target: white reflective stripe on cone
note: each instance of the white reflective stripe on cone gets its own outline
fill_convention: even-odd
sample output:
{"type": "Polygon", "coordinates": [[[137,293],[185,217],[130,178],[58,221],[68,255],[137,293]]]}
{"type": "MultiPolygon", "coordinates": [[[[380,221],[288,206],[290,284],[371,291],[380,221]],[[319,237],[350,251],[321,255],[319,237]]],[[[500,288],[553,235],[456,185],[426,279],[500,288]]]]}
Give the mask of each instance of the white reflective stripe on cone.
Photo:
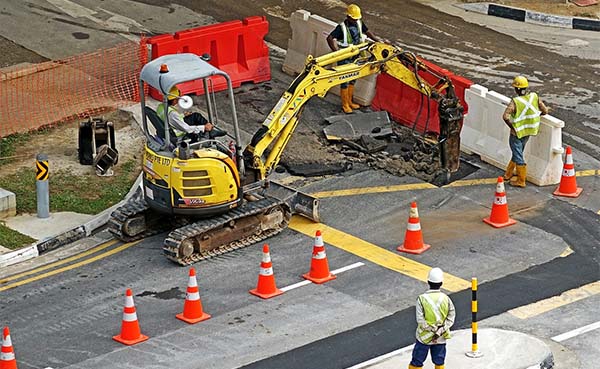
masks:
{"type": "Polygon", "coordinates": [[[10,335],[7,335],[4,339],[2,343],[2,347],[10,347],[12,346],[11,337],[10,335]]]}
{"type": "Polygon", "coordinates": [[[497,182],[496,193],[504,193],[505,191],[505,189],[504,182],[499,182],[498,184],[497,182]]]}
{"type": "Polygon", "coordinates": [[[563,176],[565,176],[570,177],[575,176],[575,170],[573,169],[564,169],[563,172],[563,176]]]}
{"type": "Polygon", "coordinates": [[[315,239],[315,245],[313,246],[322,246],[324,245],[322,236],[316,236],[315,239]]]}
{"type": "Polygon", "coordinates": [[[197,287],[197,280],[195,276],[191,276],[193,277],[189,277],[188,286],[189,287],[197,287]]]}
{"type": "Polygon", "coordinates": [[[566,164],[573,164],[573,159],[571,154],[570,154],[566,156],[566,164]]]}
{"type": "Polygon", "coordinates": [[[128,322],[137,321],[137,317],[136,312],[132,312],[134,313],[123,313],[123,319],[121,320],[128,322]]]}
{"type": "Polygon", "coordinates": [[[263,253],[262,262],[264,263],[271,262],[270,254],[268,253],[263,253]]]}
{"type": "Polygon", "coordinates": [[[416,207],[414,208],[411,207],[409,214],[409,217],[412,218],[417,218],[419,217],[418,210],[416,207]]]}
{"type": "Polygon", "coordinates": [[[186,299],[192,301],[198,300],[200,299],[199,294],[199,292],[191,292],[193,293],[187,292],[186,295],[186,299]]]}
{"type": "Polygon", "coordinates": [[[0,352],[0,361],[7,361],[14,360],[15,358],[15,356],[13,352],[10,352],[6,353],[2,352],[1,354],[0,352]]]}
{"type": "Polygon", "coordinates": [[[272,267],[268,267],[270,268],[260,268],[260,275],[267,276],[269,276],[273,274],[273,270],[272,267]]]}
{"type": "Polygon", "coordinates": [[[125,307],[134,307],[133,296],[126,296],[125,307]]]}
{"type": "Polygon", "coordinates": [[[420,223],[410,223],[410,221],[407,225],[407,230],[412,231],[417,231],[421,230],[421,228],[420,223]]]}
{"type": "Polygon", "coordinates": [[[507,201],[506,196],[502,196],[500,197],[496,197],[494,201],[494,204],[499,205],[503,205],[507,204],[507,201]]]}
{"type": "Polygon", "coordinates": [[[313,259],[324,259],[326,258],[326,254],[325,251],[320,251],[315,254],[313,254],[313,259]]]}

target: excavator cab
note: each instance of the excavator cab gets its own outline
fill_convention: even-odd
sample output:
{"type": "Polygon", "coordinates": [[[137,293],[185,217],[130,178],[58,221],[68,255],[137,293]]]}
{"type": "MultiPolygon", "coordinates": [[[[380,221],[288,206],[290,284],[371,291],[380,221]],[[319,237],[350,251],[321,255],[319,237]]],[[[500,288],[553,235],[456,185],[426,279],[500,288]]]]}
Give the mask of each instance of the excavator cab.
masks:
{"type": "MultiPolygon", "coordinates": [[[[240,135],[233,97],[233,91],[230,77],[224,72],[214,67],[201,57],[193,54],[177,54],[163,56],[150,62],[143,67],[140,76],[140,89],[143,130],[146,136],[146,142],[143,163],[143,184],[145,200],[152,209],[171,215],[190,215],[196,217],[205,217],[225,212],[238,206],[242,199],[242,187],[239,174],[243,172],[243,161],[236,158],[235,152],[239,152],[240,135]],[[195,142],[183,135],[178,136],[169,121],[169,114],[165,114],[165,120],[161,119],[154,109],[146,104],[146,97],[144,93],[147,87],[157,90],[163,97],[164,111],[168,111],[168,94],[173,87],[186,83],[195,83],[203,87],[208,109],[208,120],[215,125],[218,114],[214,101],[214,83],[226,81],[232,112],[234,132],[234,144],[237,150],[214,137],[206,134],[195,142]]],[[[190,96],[182,96],[179,100],[179,111],[191,108],[194,102],[190,96]]]]}

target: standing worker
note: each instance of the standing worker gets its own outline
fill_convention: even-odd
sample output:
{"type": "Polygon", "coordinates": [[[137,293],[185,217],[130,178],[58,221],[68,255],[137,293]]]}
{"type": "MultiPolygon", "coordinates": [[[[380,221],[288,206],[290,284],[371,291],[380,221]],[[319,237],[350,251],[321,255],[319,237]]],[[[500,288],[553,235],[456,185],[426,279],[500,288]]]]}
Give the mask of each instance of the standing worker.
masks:
{"type": "Polygon", "coordinates": [[[528,92],[529,83],[527,79],[523,76],[516,76],[513,81],[512,85],[514,88],[517,96],[512,99],[505,110],[502,118],[510,130],[509,143],[512,153],[512,158],[508,165],[504,176],[504,180],[509,182],[510,186],[525,187],[527,173],[523,153],[530,136],[534,136],[538,134],[540,123],[540,115],[544,115],[548,113],[548,109],[535,92],[528,92]],[[517,175],[516,180],[512,179],[515,168],[517,175]]]}
{"type": "MultiPolygon", "coordinates": [[[[174,128],[178,140],[183,139],[186,135],[191,138],[193,142],[197,141],[199,137],[202,133],[211,131],[213,129],[213,125],[203,116],[199,112],[187,113],[184,114],[179,112],[176,107],[179,99],[181,95],[180,90],[176,87],[172,87],[167,96],[169,107],[168,106],[169,122],[170,126],[174,128]]],[[[160,103],[157,108],[156,113],[164,122],[166,119],[164,103],[160,103]]]]}
{"type": "Polygon", "coordinates": [[[416,318],[417,324],[415,345],[412,354],[412,359],[409,365],[409,369],[418,369],[422,368],[429,351],[431,351],[431,357],[436,369],[444,369],[444,365],[446,353],[446,340],[450,338],[450,329],[454,322],[455,316],[455,308],[450,298],[440,290],[443,280],[443,271],[437,267],[431,269],[428,275],[428,280],[429,290],[419,296],[416,305],[416,318]]]}
{"type": "MultiPolygon", "coordinates": [[[[379,41],[376,37],[361,20],[362,17],[360,8],[356,4],[351,4],[347,7],[346,18],[342,23],[338,24],[334,30],[327,36],[327,43],[332,51],[336,51],[341,48],[345,48],[351,45],[359,44],[365,42],[367,36],[374,41],[379,41]]],[[[340,93],[342,101],[342,108],[345,113],[352,113],[353,109],[357,109],[361,106],[352,102],[355,80],[346,83],[342,83],[340,93]]],[[[351,63],[358,57],[353,57],[338,62],[338,66],[351,63]]]]}

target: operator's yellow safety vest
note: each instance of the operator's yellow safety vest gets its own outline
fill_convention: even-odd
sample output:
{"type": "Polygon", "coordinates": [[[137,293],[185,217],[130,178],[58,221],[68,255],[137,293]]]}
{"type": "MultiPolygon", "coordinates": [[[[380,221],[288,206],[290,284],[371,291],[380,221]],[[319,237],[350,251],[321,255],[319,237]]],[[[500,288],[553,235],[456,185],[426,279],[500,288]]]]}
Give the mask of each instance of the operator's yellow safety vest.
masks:
{"type": "Polygon", "coordinates": [[[516,110],[512,118],[512,123],[518,139],[527,136],[537,135],[540,127],[540,117],[541,113],[538,106],[539,99],[537,94],[533,92],[531,93],[513,98],[513,101],[516,107],[516,110]]]}
{"type": "MultiPolygon", "coordinates": [[[[419,296],[419,301],[424,310],[424,318],[429,325],[439,327],[443,326],[449,312],[449,300],[448,296],[441,292],[429,292],[419,296]]],[[[417,334],[420,338],[421,342],[428,344],[432,342],[434,333],[424,329],[419,325],[417,328],[417,334]]],[[[443,335],[444,339],[450,339],[450,332],[446,331],[443,335]]]]}
{"type": "MultiPolygon", "coordinates": [[[[338,41],[338,45],[340,48],[344,48],[349,47],[349,46],[354,44],[352,37],[345,22],[341,22],[340,25],[343,35],[343,41],[339,40],[338,41]]],[[[364,42],[366,40],[366,36],[362,34],[362,23],[360,20],[356,20],[359,34],[360,43],[364,42]]]]}
{"type": "MultiPolygon", "coordinates": [[[[167,119],[165,114],[164,103],[160,103],[157,108],[156,112],[160,119],[161,118],[164,123],[167,119]]],[[[182,121],[184,119],[184,115],[176,110],[173,106],[169,106],[168,111],[170,112],[168,113],[174,112],[179,116],[182,121]]],[[[174,130],[176,137],[180,137],[186,134],[185,133],[179,130],[175,129],[174,130]]]]}

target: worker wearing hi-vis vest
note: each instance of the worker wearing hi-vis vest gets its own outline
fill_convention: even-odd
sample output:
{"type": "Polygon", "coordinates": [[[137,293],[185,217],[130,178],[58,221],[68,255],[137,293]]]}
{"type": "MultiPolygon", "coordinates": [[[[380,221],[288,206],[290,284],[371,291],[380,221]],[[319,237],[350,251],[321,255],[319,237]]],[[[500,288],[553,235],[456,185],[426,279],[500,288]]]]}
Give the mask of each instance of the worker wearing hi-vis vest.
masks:
{"type": "Polygon", "coordinates": [[[528,88],[529,86],[528,80],[522,76],[516,76],[513,81],[512,85],[514,88],[517,96],[512,99],[505,110],[503,116],[504,121],[510,129],[509,144],[512,152],[512,156],[511,160],[507,166],[504,176],[504,180],[509,181],[510,186],[525,187],[527,172],[523,153],[530,136],[534,136],[538,134],[540,123],[540,116],[548,113],[548,109],[535,92],[529,92],[528,88]],[[516,178],[513,178],[515,169],[516,169],[516,178]]]}
{"type": "MultiPolygon", "coordinates": [[[[355,44],[359,44],[365,42],[368,37],[374,41],[378,41],[377,37],[371,32],[362,20],[361,10],[356,4],[351,4],[347,7],[346,18],[342,23],[338,24],[334,30],[327,36],[327,43],[332,51],[336,51],[341,48],[345,48],[355,44]]],[[[342,108],[345,113],[352,113],[353,109],[359,109],[361,106],[352,102],[353,97],[355,80],[341,84],[340,94],[342,101],[342,108]]],[[[352,63],[357,57],[346,59],[338,62],[338,65],[352,63]]]]}
{"type": "MultiPolygon", "coordinates": [[[[176,107],[181,95],[180,91],[177,87],[173,87],[167,96],[168,104],[169,124],[174,130],[176,136],[179,141],[187,137],[191,138],[192,142],[196,141],[203,132],[208,132],[213,129],[213,125],[198,112],[180,113],[176,107]]],[[[164,122],[166,119],[164,103],[160,103],[157,108],[156,113],[164,122]]]]}
{"type": "Polygon", "coordinates": [[[416,305],[416,318],[417,324],[415,345],[412,354],[412,359],[409,365],[409,369],[418,369],[422,368],[429,352],[431,352],[431,357],[436,369],[444,369],[446,350],[446,340],[450,338],[450,329],[454,322],[455,318],[455,309],[451,300],[447,295],[440,291],[443,281],[443,271],[439,268],[432,268],[428,275],[429,290],[419,296],[416,305]]]}

